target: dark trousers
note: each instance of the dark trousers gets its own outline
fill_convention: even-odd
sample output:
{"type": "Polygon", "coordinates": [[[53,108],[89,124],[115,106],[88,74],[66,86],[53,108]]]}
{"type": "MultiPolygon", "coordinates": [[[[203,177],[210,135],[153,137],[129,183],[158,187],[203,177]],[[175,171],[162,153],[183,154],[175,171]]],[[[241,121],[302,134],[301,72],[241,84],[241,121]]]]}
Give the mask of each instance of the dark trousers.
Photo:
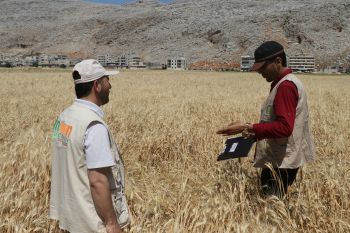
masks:
{"type": "Polygon", "coordinates": [[[275,195],[279,197],[283,197],[287,192],[288,186],[292,185],[296,178],[297,173],[299,168],[293,169],[287,169],[273,168],[275,169],[271,170],[268,168],[263,168],[261,174],[260,180],[261,184],[261,190],[263,195],[275,195]]]}

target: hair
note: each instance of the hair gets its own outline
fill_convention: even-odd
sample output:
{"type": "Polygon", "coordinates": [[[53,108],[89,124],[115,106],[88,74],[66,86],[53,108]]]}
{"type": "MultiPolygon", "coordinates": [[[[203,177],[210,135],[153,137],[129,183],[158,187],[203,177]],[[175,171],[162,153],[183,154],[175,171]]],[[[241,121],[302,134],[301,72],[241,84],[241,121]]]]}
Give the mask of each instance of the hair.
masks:
{"type": "Polygon", "coordinates": [[[283,67],[287,67],[287,60],[285,52],[283,50],[283,52],[267,60],[270,62],[272,62],[278,57],[280,57],[282,60],[282,65],[283,67]]]}
{"type": "MultiPolygon", "coordinates": [[[[80,83],[75,85],[75,92],[78,99],[85,97],[89,95],[92,89],[94,82],[95,81],[91,81],[91,82],[84,83],[80,83]]],[[[74,71],[72,74],[74,80],[81,79],[81,77],[78,71],[74,71]]]]}

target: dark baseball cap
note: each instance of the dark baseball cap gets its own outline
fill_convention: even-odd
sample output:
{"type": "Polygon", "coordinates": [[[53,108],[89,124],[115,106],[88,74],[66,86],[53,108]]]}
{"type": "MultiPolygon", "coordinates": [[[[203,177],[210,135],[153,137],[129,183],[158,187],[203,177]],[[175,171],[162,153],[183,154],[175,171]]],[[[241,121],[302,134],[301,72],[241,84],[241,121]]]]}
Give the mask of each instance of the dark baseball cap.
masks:
{"type": "Polygon", "coordinates": [[[263,43],[255,50],[254,55],[255,63],[252,65],[251,70],[256,71],[260,69],[265,63],[267,61],[272,58],[276,57],[278,55],[283,53],[284,51],[284,49],[282,45],[275,41],[267,41],[263,43]]]}

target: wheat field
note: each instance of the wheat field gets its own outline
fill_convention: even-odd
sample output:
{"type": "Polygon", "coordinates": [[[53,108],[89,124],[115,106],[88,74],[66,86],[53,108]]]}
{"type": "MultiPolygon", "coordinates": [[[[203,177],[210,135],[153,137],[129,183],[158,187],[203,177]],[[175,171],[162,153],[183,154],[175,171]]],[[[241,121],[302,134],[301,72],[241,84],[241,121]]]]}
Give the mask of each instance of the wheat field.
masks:
{"type": "MultiPolygon", "coordinates": [[[[311,120],[311,125],[316,148],[316,161],[304,167],[285,199],[259,197],[258,188],[258,170],[252,167],[252,157],[239,160],[215,161],[223,146],[224,137],[215,134],[216,130],[235,120],[257,123],[261,105],[269,92],[269,84],[255,73],[168,71],[125,71],[110,80],[112,86],[109,103],[103,107],[105,118],[117,140],[125,162],[127,195],[133,219],[129,232],[321,232],[350,232],[350,76],[299,75],[307,91],[311,120]]],[[[57,223],[48,219],[51,159],[51,132],[56,116],[75,99],[70,70],[30,69],[0,69],[0,105],[1,109],[0,134],[0,232],[60,232],[57,223]]]]}

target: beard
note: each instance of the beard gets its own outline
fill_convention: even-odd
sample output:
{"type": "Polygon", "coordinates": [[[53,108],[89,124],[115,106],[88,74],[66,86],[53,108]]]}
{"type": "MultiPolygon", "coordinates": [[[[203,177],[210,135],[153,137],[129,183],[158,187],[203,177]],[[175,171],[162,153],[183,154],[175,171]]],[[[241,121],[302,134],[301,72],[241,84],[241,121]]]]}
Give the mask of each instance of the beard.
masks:
{"type": "Polygon", "coordinates": [[[98,96],[101,101],[102,105],[103,105],[109,102],[109,91],[100,91],[102,92],[98,93],[98,96]]]}

